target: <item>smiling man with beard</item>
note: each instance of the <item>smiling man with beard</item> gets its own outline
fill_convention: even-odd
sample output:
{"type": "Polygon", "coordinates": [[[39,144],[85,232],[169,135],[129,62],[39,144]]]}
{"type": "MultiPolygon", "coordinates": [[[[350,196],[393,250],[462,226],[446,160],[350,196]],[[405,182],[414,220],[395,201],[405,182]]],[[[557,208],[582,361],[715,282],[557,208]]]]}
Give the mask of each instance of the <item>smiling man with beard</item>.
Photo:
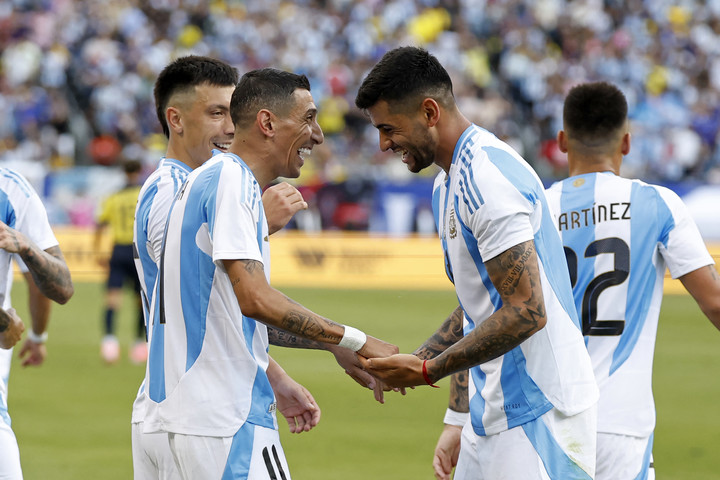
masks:
{"type": "MultiPolygon", "coordinates": [[[[505,478],[540,479],[590,479],[594,476],[597,388],[575,310],[563,249],[545,198],[544,187],[531,167],[509,146],[463,116],[455,104],[450,77],[435,57],[419,47],[402,47],[386,53],[365,78],[356,97],[356,106],[366,112],[379,133],[380,150],[398,152],[410,171],[419,172],[434,163],[443,169],[435,180],[432,205],[444,253],[447,275],[455,286],[460,305],[414,354],[363,361],[367,370],[394,388],[428,384],[455,373],[470,390],[464,397],[451,390],[451,409],[446,417],[450,435],[462,438],[455,478],[465,480],[505,478]]],[[[436,476],[447,479],[453,465],[438,468],[436,459],[436,476]]]]}

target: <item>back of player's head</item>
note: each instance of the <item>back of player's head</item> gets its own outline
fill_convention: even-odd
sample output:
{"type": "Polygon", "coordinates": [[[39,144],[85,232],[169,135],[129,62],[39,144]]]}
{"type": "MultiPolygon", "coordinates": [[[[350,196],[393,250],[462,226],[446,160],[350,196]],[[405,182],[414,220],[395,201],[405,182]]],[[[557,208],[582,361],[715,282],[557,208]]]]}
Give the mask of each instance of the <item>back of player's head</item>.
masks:
{"type": "Polygon", "coordinates": [[[124,161],[122,167],[123,165],[123,171],[128,175],[136,174],[141,172],[142,168],[142,163],[138,160],[133,159],[129,159],[124,161]]]}
{"type": "Polygon", "coordinates": [[[264,68],[248,72],[242,76],[232,96],[230,110],[232,120],[237,128],[245,128],[254,122],[258,111],[265,109],[280,117],[287,115],[295,105],[295,98],[292,94],[298,89],[310,90],[310,83],[306,76],[271,68],[264,68]]]}
{"type": "Polygon", "coordinates": [[[236,68],[231,66],[224,62],[209,57],[192,55],[179,58],[165,67],[156,80],[154,90],[156,112],[163,129],[165,136],[169,138],[169,130],[165,116],[165,112],[172,97],[179,93],[183,93],[200,85],[205,84],[222,87],[228,86],[233,87],[237,84],[239,74],[236,68]]]}
{"type": "Polygon", "coordinates": [[[366,110],[382,100],[386,101],[394,109],[407,109],[416,108],[423,99],[429,97],[434,99],[442,106],[447,108],[454,102],[451,79],[448,73],[435,57],[422,48],[407,46],[394,49],[386,53],[382,58],[371,70],[362,82],[355,100],[356,107],[366,110]]]}
{"type": "Polygon", "coordinates": [[[589,146],[594,146],[617,138],[619,133],[624,133],[627,122],[628,106],[625,96],[616,86],[606,82],[593,82],[577,85],[570,90],[564,102],[563,115],[564,128],[569,138],[579,141],[589,146]]]}

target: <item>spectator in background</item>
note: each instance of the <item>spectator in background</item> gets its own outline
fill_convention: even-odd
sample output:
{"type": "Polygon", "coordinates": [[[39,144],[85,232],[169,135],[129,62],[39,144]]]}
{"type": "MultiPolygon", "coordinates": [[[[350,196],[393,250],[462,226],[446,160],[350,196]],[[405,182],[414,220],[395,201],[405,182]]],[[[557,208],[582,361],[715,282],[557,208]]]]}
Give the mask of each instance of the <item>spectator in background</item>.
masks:
{"type": "Polygon", "coordinates": [[[193,53],[221,59],[244,71],[273,64],[309,75],[319,105],[334,106],[337,114],[319,120],[326,133],[322,166],[315,180],[310,175],[298,183],[342,181],[347,178],[374,179],[394,168],[388,155],[375,155],[372,130],[357,119],[350,92],[357,90],[359,80],[383,53],[397,45],[412,43],[424,46],[442,61],[453,79],[459,103],[470,120],[498,133],[530,162],[543,179],[561,178],[556,149],[553,141],[561,123],[562,98],[572,84],[599,79],[615,82],[627,94],[634,131],[646,131],[622,166],[627,174],[659,182],[720,178],[720,146],[716,140],[720,98],[720,2],[700,0],[679,2],[528,0],[427,2],[419,0],[300,1],[234,2],[162,2],[27,2],[15,0],[0,5],[0,106],[13,114],[0,119],[0,143],[19,153],[7,156],[43,163],[50,157],[65,163],[68,149],[56,147],[70,135],[77,140],[76,153],[83,156],[88,140],[109,134],[127,145],[142,147],[147,137],[157,132],[150,85],[170,59],[193,53]],[[673,158],[672,147],[689,142],[697,154],[687,155],[679,167],[673,158]],[[55,113],[47,113],[47,102],[36,102],[46,91],[65,100],[55,113]],[[53,156],[26,155],[37,142],[53,156]],[[40,137],[30,123],[33,115],[40,119],[40,137]],[[344,123],[348,127],[332,134],[334,126],[344,123]]]}
{"type": "Polygon", "coordinates": [[[101,355],[104,361],[110,364],[117,362],[120,355],[120,347],[116,332],[116,314],[122,303],[124,285],[129,282],[132,286],[137,314],[134,345],[130,349],[130,358],[135,363],[143,363],[147,357],[147,347],[142,306],[140,294],[140,284],[135,268],[133,250],[133,226],[135,210],[141,186],[141,178],[142,166],[140,162],[132,160],[124,162],[123,167],[126,178],[126,185],[119,191],[111,195],[103,202],[97,221],[94,239],[95,252],[102,252],[103,234],[109,226],[112,233],[112,252],[109,259],[101,257],[98,258],[99,263],[109,270],[106,285],[104,320],[103,327],[104,335],[101,342],[101,355]]]}

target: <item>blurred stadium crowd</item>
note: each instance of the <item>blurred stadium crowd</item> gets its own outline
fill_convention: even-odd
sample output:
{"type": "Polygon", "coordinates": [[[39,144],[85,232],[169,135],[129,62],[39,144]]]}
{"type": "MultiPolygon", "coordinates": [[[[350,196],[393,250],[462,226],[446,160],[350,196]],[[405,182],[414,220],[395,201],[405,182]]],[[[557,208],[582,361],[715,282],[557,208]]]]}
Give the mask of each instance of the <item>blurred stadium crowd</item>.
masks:
{"type": "Polygon", "coordinates": [[[150,171],[165,151],[164,139],[155,116],[152,88],[157,74],[173,57],[192,53],[214,56],[235,65],[241,72],[269,65],[308,75],[326,139],[304,171],[299,184],[311,187],[353,179],[359,192],[378,181],[408,181],[403,164],[378,151],[376,132],[354,105],[354,96],[365,73],[388,49],[404,44],[422,45],[435,54],[451,73],[460,107],[470,119],[508,141],[548,180],[565,175],[564,159],[555,146],[555,134],[561,126],[562,101],[569,87],[584,80],[611,80],[623,89],[631,107],[633,149],[625,162],[625,174],[660,183],[699,180],[720,183],[720,0],[256,0],[236,1],[160,0],[6,0],[0,3],[0,164],[17,166],[36,182],[71,167],[114,164],[120,158],[140,158],[150,171]]]}

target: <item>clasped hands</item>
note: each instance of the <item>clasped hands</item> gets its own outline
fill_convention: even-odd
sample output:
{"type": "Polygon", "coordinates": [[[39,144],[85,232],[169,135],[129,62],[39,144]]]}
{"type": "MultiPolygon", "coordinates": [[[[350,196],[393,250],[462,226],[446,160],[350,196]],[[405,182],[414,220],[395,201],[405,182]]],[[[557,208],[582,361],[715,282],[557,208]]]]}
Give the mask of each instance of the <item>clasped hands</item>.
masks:
{"type": "Polygon", "coordinates": [[[338,362],[353,379],[360,385],[374,390],[374,397],[379,403],[384,403],[384,391],[395,391],[405,395],[406,393],[405,387],[412,387],[427,384],[422,372],[423,360],[414,355],[408,354],[399,354],[398,347],[368,335],[366,343],[356,354],[346,349],[337,349],[334,353],[338,362]]]}

